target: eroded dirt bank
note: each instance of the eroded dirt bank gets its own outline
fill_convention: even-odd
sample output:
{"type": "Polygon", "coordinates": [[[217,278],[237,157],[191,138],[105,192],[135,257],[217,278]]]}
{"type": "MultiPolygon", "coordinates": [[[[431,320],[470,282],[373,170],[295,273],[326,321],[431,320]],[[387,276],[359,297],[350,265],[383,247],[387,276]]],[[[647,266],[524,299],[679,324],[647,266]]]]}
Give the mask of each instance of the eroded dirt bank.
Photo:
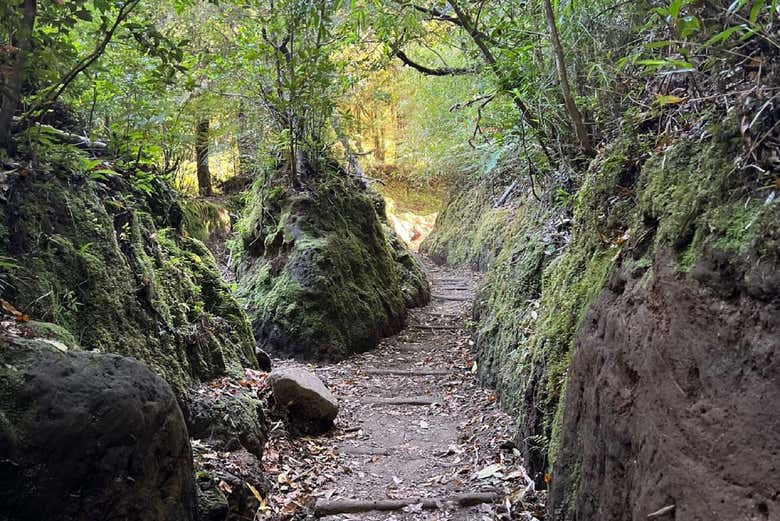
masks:
{"type": "Polygon", "coordinates": [[[735,169],[743,157],[742,139],[733,118],[724,122],[710,121],[675,143],[656,145],[653,137],[639,131],[617,137],[595,158],[569,199],[562,200],[558,183],[531,186],[524,171],[514,171],[510,162],[486,180],[465,182],[453,190],[423,250],[441,262],[470,265],[486,271],[476,307],[475,350],[480,378],[496,387],[502,405],[517,421],[516,439],[529,473],[539,486],[551,486],[549,518],[557,520],[641,520],[654,513],[669,519],[777,519],[780,513],[777,465],[780,431],[774,411],[780,390],[776,353],[780,345],[780,300],[777,184],[766,176],[735,169]],[[506,201],[496,205],[495,186],[513,186],[506,201]]]}

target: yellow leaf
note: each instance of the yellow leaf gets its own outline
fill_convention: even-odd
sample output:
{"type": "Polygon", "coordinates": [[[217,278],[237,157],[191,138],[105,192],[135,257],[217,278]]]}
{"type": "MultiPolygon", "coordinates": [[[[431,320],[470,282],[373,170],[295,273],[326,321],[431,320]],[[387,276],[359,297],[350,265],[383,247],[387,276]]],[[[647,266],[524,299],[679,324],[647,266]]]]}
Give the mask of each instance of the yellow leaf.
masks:
{"type": "Polygon", "coordinates": [[[256,488],[251,484],[247,482],[246,485],[261,505],[261,507],[264,503],[264,501],[262,497],[256,488]]]}
{"type": "Polygon", "coordinates": [[[682,103],[685,99],[681,97],[673,95],[658,95],[656,98],[656,102],[659,106],[663,106],[673,104],[677,104],[682,103]]]}

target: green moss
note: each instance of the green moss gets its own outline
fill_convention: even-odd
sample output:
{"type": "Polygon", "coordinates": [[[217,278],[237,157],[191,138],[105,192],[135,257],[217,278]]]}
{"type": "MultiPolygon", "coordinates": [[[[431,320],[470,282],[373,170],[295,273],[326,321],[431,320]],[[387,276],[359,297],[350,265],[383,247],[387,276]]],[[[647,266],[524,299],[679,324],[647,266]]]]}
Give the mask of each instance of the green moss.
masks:
{"type": "Polygon", "coordinates": [[[277,188],[256,186],[255,201],[250,203],[241,224],[241,245],[237,257],[238,294],[252,320],[255,334],[260,342],[271,351],[307,358],[342,358],[352,353],[370,348],[382,337],[398,331],[403,325],[406,307],[427,301],[427,284],[420,268],[398,240],[388,235],[381,197],[335,177],[302,193],[279,192],[277,188]],[[264,196],[262,189],[279,195],[275,197],[264,196]]]}
{"type": "Polygon", "coordinates": [[[25,324],[25,326],[31,329],[36,336],[56,340],[70,347],[78,347],[78,342],[70,331],[58,325],[51,323],[35,321],[30,321],[25,324]]]}
{"type": "Polygon", "coordinates": [[[134,199],[129,188],[117,187],[110,189],[92,182],[36,172],[20,181],[0,218],[9,228],[9,238],[0,245],[0,255],[14,259],[18,266],[13,285],[5,290],[4,297],[38,320],[54,323],[71,333],[85,349],[113,352],[141,359],[166,378],[180,394],[194,381],[240,370],[241,365],[254,366],[254,341],[245,315],[221,278],[212,257],[200,242],[157,227],[156,222],[169,222],[176,200],[165,200],[166,217],[151,213],[155,205],[134,199]]]}
{"type": "Polygon", "coordinates": [[[182,227],[187,235],[204,243],[209,244],[216,240],[224,240],[231,232],[231,220],[230,209],[227,204],[221,204],[213,200],[197,199],[186,199],[182,201],[183,218],[182,227]]]}
{"type": "Polygon", "coordinates": [[[512,219],[511,211],[504,209],[493,209],[491,193],[486,186],[480,183],[465,182],[451,191],[446,198],[442,211],[438,214],[434,229],[421,245],[421,251],[435,259],[454,265],[466,265],[485,270],[492,265],[506,235],[502,230],[512,219]]]}

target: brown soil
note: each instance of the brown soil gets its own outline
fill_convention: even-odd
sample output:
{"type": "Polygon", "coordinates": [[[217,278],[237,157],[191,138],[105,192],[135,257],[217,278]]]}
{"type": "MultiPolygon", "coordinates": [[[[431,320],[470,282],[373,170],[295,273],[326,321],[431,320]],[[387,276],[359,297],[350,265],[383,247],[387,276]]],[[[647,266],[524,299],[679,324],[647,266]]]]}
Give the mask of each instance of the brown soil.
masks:
{"type": "Polygon", "coordinates": [[[765,521],[780,520],[780,356],[778,283],[780,278],[772,262],[757,263],[750,268],[760,277],[724,277],[712,255],[699,262],[688,280],[676,275],[672,260],[662,257],[655,262],[651,277],[618,272],[584,318],[571,366],[562,431],[561,450],[552,485],[551,500],[555,520],[644,520],[649,518],[683,521],[735,520],[765,521]]]}

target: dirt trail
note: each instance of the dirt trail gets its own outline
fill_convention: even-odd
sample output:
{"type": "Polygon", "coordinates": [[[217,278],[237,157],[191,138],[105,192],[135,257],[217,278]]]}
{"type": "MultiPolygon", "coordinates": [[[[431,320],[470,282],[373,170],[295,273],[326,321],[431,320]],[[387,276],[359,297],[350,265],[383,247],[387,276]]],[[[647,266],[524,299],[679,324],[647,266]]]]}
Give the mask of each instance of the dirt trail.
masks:
{"type": "MultiPolygon", "coordinates": [[[[326,438],[317,440],[323,452],[334,455],[334,461],[320,471],[319,482],[311,494],[317,498],[319,514],[330,520],[356,519],[379,520],[508,519],[506,495],[511,495],[515,506],[527,488],[526,477],[512,442],[513,428],[511,418],[499,410],[494,394],[477,383],[473,375],[474,363],[468,351],[469,337],[466,329],[477,282],[473,273],[437,267],[427,266],[434,296],[431,304],[410,314],[408,327],[402,333],[383,342],[378,349],[338,364],[320,366],[315,370],[340,399],[341,410],[336,430],[326,438]],[[344,500],[383,501],[386,507],[397,506],[398,501],[411,504],[402,509],[325,515],[327,508],[345,506],[344,500]],[[498,502],[469,505],[482,502],[496,495],[498,502]]],[[[526,494],[526,506],[533,505],[535,499],[526,494]]]]}

